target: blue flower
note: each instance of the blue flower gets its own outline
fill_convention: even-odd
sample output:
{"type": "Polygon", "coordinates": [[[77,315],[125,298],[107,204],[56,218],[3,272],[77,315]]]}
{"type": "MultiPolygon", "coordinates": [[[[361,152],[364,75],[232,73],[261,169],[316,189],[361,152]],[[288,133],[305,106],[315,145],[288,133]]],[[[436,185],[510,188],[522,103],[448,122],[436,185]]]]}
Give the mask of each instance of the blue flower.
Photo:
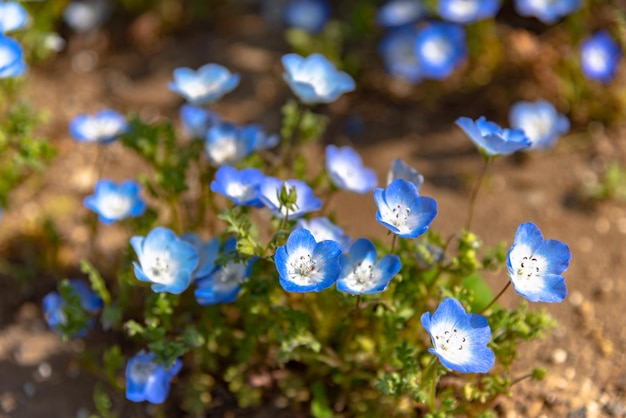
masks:
{"type": "Polygon", "coordinates": [[[221,120],[218,114],[212,111],[194,105],[184,104],[180,110],[180,117],[183,130],[187,136],[193,139],[205,139],[207,133],[210,128],[219,124],[221,120]]]}
{"type": "Polygon", "coordinates": [[[426,232],[437,214],[437,205],[435,200],[429,197],[420,197],[417,187],[412,183],[402,179],[395,179],[386,189],[378,188],[374,190],[374,197],[378,210],[376,214],[377,221],[402,238],[416,238],[426,232]]]}
{"type": "Polygon", "coordinates": [[[332,286],[338,278],[341,272],[340,257],[342,251],[336,242],[327,240],[317,243],[314,237],[308,230],[299,228],[292,231],[288,238],[286,245],[278,248],[274,260],[279,276],[280,284],[288,292],[307,292],[314,291],[318,292],[332,286]]]}
{"type": "Polygon", "coordinates": [[[410,83],[416,83],[422,79],[422,74],[420,68],[420,64],[415,53],[415,44],[417,37],[417,31],[414,27],[410,26],[396,29],[391,31],[382,38],[379,44],[378,50],[384,64],[386,71],[393,76],[404,80],[410,83]]]}
{"type": "Polygon", "coordinates": [[[130,242],[138,257],[139,263],[133,261],[135,276],[141,281],[151,282],[153,291],[158,292],[166,292],[178,294],[184,291],[189,285],[199,260],[198,254],[194,246],[177,237],[171,230],[163,227],[157,227],[148,233],[147,237],[136,236],[132,237],[130,242]]]}
{"type": "Polygon", "coordinates": [[[438,14],[444,19],[453,22],[463,24],[470,24],[485,19],[493,17],[497,14],[500,7],[500,0],[439,0],[438,7],[438,14]]]}
{"type": "Polygon", "coordinates": [[[223,252],[227,255],[233,257],[224,265],[218,267],[208,276],[196,282],[196,289],[194,293],[196,299],[199,304],[204,306],[225,303],[230,303],[236,300],[241,287],[241,283],[250,276],[253,260],[243,261],[235,261],[234,257],[236,254],[236,238],[230,238],[225,242],[223,252]]]}
{"type": "MultiPolygon", "coordinates": [[[[54,331],[61,334],[63,326],[67,325],[67,317],[64,309],[67,303],[59,292],[54,291],[47,294],[42,301],[42,308],[44,316],[49,327],[54,331]]],[[[93,316],[100,311],[103,305],[102,299],[83,281],[73,279],[69,281],[72,294],[78,297],[82,309],[93,316]]],[[[95,321],[93,319],[84,328],[71,337],[80,338],[86,335],[93,326],[95,321]]]]}
{"type": "Polygon", "coordinates": [[[426,16],[427,12],[424,3],[420,0],[389,0],[382,6],[381,6],[376,15],[376,20],[378,24],[384,27],[397,27],[407,25],[415,22],[426,16]]]}
{"type": "Polygon", "coordinates": [[[226,94],[232,91],[238,86],[240,78],[238,74],[233,74],[226,68],[217,64],[206,64],[195,71],[191,69],[182,67],[175,69],[173,73],[174,81],[169,83],[169,89],[184,97],[190,103],[196,105],[204,105],[212,103],[220,99],[226,94]]]}
{"type": "Polygon", "coordinates": [[[0,2],[0,33],[5,33],[25,27],[28,20],[28,15],[23,6],[16,2],[0,2]]]}
{"type": "Polygon", "coordinates": [[[84,198],[84,205],[89,209],[97,213],[100,221],[105,224],[108,224],[131,217],[137,217],[142,215],[146,208],[145,202],[139,197],[140,188],[138,184],[131,180],[124,181],[118,185],[107,179],[103,179],[98,182],[95,187],[95,194],[84,198]]]}
{"type": "Polygon", "coordinates": [[[6,37],[0,34],[0,79],[20,76],[25,73],[27,67],[24,61],[22,49],[20,44],[12,38],[6,37]]]}
{"type": "Polygon", "coordinates": [[[276,216],[280,218],[287,216],[291,219],[295,219],[300,217],[307,213],[318,210],[322,207],[322,201],[313,194],[313,190],[305,183],[299,180],[289,180],[285,181],[272,177],[265,177],[260,185],[258,197],[271,212],[276,216]],[[280,193],[284,186],[289,190],[295,188],[296,196],[296,200],[295,207],[291,209],[281,205],[279,198],[280,193]]]}
{"type": "Polygon", "coordinates": [[[156,362],[156,354],[149,352],[141,351],[128,361],[126,369],[126,398],[131,401],[136,402],[148,401],[153,404],[159,404],[163,403],[169,394],[170,386],[170,382],[178,373],[182,367],[182,361],[178,358],[174,364],[166,368],[163,365],[156,362]]]}
{"type": "Polygon", "coordinates": [[[433,22],[419,30],[415,43],[415,52],[420,68],[423,77],[438,80],[442,80],[448,77],[463,61],[467,56],[467,48],[464,28],[456,24],[444,22],[433,22]]]}
{"type": "Polygon", "coordinates": [[[424,313],[421,317],[421,322],[423,326],[430,335],[433,346],[428,351],[438,357],[445,367],[464,373],[487,373],[493,366],[495,362],[495,354],[487,345],[491,338],[491,331],[487,320],[484,316],[476,314],[467,314],[464,308],[456,299],[446,298],[431,316],[430,312],[424,313]]]}
{"type": "Polygon", "coordinates": [[[104,109],[94,115],[82,114],[75,117],[71,120],[69,129],[73,138],[82,142],[88,142],[109,143],[113,141],[123,134],[127,132],[128,128],[128,124],[125,117],[114,110],[104,109]]]}
{"type": "Polygon", "coordinates": [[[102,25],[109,17],[112,11],[111,2],[108,0],[88,0],[84,1],[73,1],[68,4],[63,11],[63,17],[68,26],[77,32],[82,33],[94,31],[102,25]]]}
{"type": "Polygon", "coordinates": [[[354,80],[347,73],[337,70],[335,66],[321,54],[317,53],[312,54],[305,58],[299,55],[291,53],[283,56],[282,61],[285,71],[282,77],[292,90],[300,99],[304,104],[330,103],[335,101],[340,96],[344,93],[349,92],[354,90],[356,86],[354,80]]]}
{"type": "Polygon", "coordinates": [[[239,171],[231,166],[225,165],[219,168],[215,175],[215,180],[212,181],[210,187],[213,192],[219,193],[232,200],[235,205],[260,207],[264,206],[257,194],[260,186],[265,176],[259,170],[250,168],[239,171]]]}
{"type": "Polygon", "coordinates": [[[554,147],[559,137],[568,132],[570,125],[568,118],[563,115],[558,113],[555,107],[550,103],[544,100],[539,100],[535,102],[520,101],[514,104],[510,110],[509,115],[510,124],[512,128],[522,130],[531,143],[531,146],[525,150],[548,149],[554,147]]]}
{"type": "Polygon", "coordinates": [[[550,24],[554,23],[563,17],[581,8],[584,0],[515,0],[515,9],[520,15],[528,17],[535,17],[546,24],[550,24]]]}
{"type": "Polygon", "coordinates": [[[612,38],[608,32],[601,30],[585,40],[581,45],[580,49],[582,70],[585,76],[590,79],[597,80],[603,83],[608,83],[613,80],[621,58],[622,53],[619,44],[612,38]]]}
{"type": "Polygon", "coordinates": [[[242,128],[230,123],[222,122],[210,128],[206,135],[205,150],[210,162],[214,166],[220,166],[226,164],[232,164],[237,162],[244,158],[253,151],[254,139],[247,130],[245,132],[242,128]]]}
{"type": "Polygon", "coordinates": [[[533,302],[560,302],[567,296],[567,289],[565,283],[565,278],[561,275],[568,269],[571,258],[571,253],[567,244],[556,240],[544,240],[541,232],[537,226],[532,223],[525,223],[520,225],[515,235],[514,242],[507,255],[507,266],[511,281],[517,293],[533,302]]]}
{"type": "Polygon", "coordinates": [[[390,281],[401,270],[401,262],[398,256],[391,254],[385,255],[377,263],[377,252],[375,246],[370,240],[363,238],[358,238],[351,246],[349,250],[349,256],[342,255],[341,260],[342,271],[340,277],[337,282],[337,289],[341,291],[357,295],[362,294],[370,294],[382,292],[387,288],[390,281]]]}
{"type": "Polygon", "coordinates": [[[327,22],[330,15],[330,4],[325,0],[292,0],[285,6],[284,13],[285,22],[287,26],[297,28],[309,33],[318,33],[323,29],[327,22]]]}
{"type": "Polygon", "coordinates": [[[249,124],[242,127],[242,135],[248,138],[251,144],[252,150],[257,151],[273,148],[278,144],[280,139],[279,135],[275,134],[266,134],[261,126],[257,124],[249,124]]]}
{"type": "Polygon", "coordinates": [[[418,171],[411,167],[405,162],[401,159],[394,159],[387,176],[387,184],[389,185],[393,180],[397,179],[401,179],[405,180],[414,184],[419,191],[424,181],[424,177],[418,171]]]}
{"type": "Polygon", "coordinates": [[[494,122],[487,121],[485,117],[480,117],[478,120],[474,121],[466,117],[462,117],[456,120],[456,124],[460,127],[483,153],[488,156],[507,155],[522,150],[531,146],[531,142],[526,136],[523,131],[516,129],[503,129],[494,122]]]}
{"type": "Polygon", "coordinates": [[[220,244],[219,239],[215,238],[205,243],[196,233],[185,233],[180,238],[194,247],[198,255],[198,263],[192,274],[192,280],[199,280],[211,274],[216,268],[215,263],[219,250],[220,244]]]}
{"type": "Polygon", "coordinates": [[[364,167],[361,157],[353,148],[346,146],[339,148],[334,145],[328,145],[326,148],[326,168],[332,182],[341,189],[363,194],[368,192],[377,186],[377,177],[375,171],[369,168],[364,167]]]}
{"type": "Polygon", "coordinates": [[[348,251],[352,241],[351,237],[344,232],[341,228],[334,224],[326,217],[322,217],[309,220],[300,219],[296,224],[296,228],[302,228],[308,230],[314,237],[316,242],[319,242],[327,240],[331,240],[337,242],[343,252],[348,251]]]}

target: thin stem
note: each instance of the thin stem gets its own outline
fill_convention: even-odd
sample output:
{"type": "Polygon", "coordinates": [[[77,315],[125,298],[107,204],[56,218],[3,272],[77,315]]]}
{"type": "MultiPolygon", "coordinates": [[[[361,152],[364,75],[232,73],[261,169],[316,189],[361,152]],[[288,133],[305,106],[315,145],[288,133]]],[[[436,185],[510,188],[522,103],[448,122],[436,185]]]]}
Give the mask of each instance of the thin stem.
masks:
{"type": "Polygon", "coordinates": [[[286,207],[285,216],[281,225],[281,230],[287,230],[287,228],[289,220],[289,209],[287,208],[286,207]]]}
{"type": "Polygon", "coordinates": [[[397,239],[397,235],[395,234],[393,234],[391,245],[390,254],[392,254],[394,253],[395,245],[397,239]]]}
{"type": "Polygon", "coordinates": [[[530,373],[519,377],[515,379],[510,383],[509,387],[511,387],[516,384],[526,379],[534,377],[532,373],[530,373]]]}
{"type": "Polygon", "coordinates": [[[349,327],[346,337],[345,341],[344,352],[345,353],[346,348],[352,339],[353,334],[354,336],[354,331],[356,327],[356,323],[359,317],[360,310],[359,308],[362,297],[360,293],[356,300],[355,306],[352,311],[352,320],[349,327]]]}
{"type": "Polygon", "coordinates": [[[492,157],[486,157],[485,163],[481,172],[475,184],[470,200],[468,212],[468,216],[465,227],[465,230],[470,231],[471,223],[472,223],[475,205],[480,188],[482,184],[487,171],[490,164],[493,159],[492,157]]]}
{"type": "Polygon", "coordinates": [[[428,401],[429,410],[433,413],[435,409],[436,391],[438,382],[437,369],[435,362],[437,358],[434,354],[433,356],[425,368],[426,372],[430,367],[432,370],[431,389],[429,394],[428,401]]]}
{"type": "Polygon", "coordinates": [[[485,312],[500,298],[509,287],[511,285],[511,281],[509,280],[505,286],[503,288],[494,298],[486,307],[481,310],[481,314],[485,312]]]}

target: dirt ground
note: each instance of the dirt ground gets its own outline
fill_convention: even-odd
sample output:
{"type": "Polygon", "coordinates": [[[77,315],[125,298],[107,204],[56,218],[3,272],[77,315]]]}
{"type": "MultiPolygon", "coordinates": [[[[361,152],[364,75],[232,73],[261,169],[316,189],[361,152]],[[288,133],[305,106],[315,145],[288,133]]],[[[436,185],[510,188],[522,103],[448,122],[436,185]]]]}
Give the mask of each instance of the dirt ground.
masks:
{"type": "MultiPolygon", "coordinates": [[[[514,369],[521,375],[528,372],[527,363],[548,368],[550,375],[542,382],[524,381],[514,387],[511,396],[502,398],[497,409],[502,417],[626,417],[626,360],[622,348],[626,343],[626,327],[621,323],[626,289],[622,274],[626,267],[623,245],[626,233],[626,207],[623,202],[605,201],[593,206],[582,204],[576,196],[582,185],[597,177],[606,161],[626,162],[626,125],[605,130],[595,124],[591,128],[577,127],[553,151],[497,160],[488,175],[477,204],[473,229],[487,245],[511,241],[519,223],[531,221],[539,225],[545,236],[569,243],[574,257],[565,278],[570,294],[562,304],[540,304],[560,322],[555,332],[542,341],[524,345],[514,369]]],[[[262,123],[268,131],[277,131],[280,121],[279,107],[290,94],[281,77],[280,57],[288,50],[279,33],[269,32],[262,22],[248,16],[235,33],[224,29],[219,37],[210,32],[190,31],[180,36],[155,36],[149,15],[130,28],[129,45],[112,47],[105,33],[72,39],[64,52],[44,66],[31,69],[28,89],[37,105],[48,112],[49,118],[43,132],[59,150],[45,177],[32,177],[14,192],[14,206],[1,218],[0,247],[23,260],[35,255],[28,248],[41,220],[51,216],[61,232],[59,250],[62,261],[73,264],[95,246],[102,258],[125,242],[130,232],[114,227],[100,229],[95,241],[81,221],[86,213],[80,200],[92,190],[99,173],[93,168],[97,148],[71,140],[67,130],[69,120],[77,114],[111,107],[124,112],[133,112],[150,121],[175,116],[182,100],[166,88],[175,66],[196,67],[214,61],[242,74],[242,84],[215,107],[228,121],[262,123]]],[[[431,109],[418,102],[358,91],[327,107],[334,120],[324,140],[341,145],[353,145],[361,152],[366,164],[377,170],[381,184],[391,161],[401,156],[425,175],[423,194],[436,198],[440,211],[432,227],[445,236],[458,231],[465,222],[469,192],[483,161],[479,153],[453,122],[459,116],[479,117],[485,109],[468,100],[431,109]],[[345,133],[345,123],[358,116],[365,126],[359,133],[345,133]]],[[[79,368],[71,354],[88,349],[81,341],[66,345],[45,327],[38,304],[43,294],[54,287],[54,271],[36,283],[4,277],[0,286],[0,418],[85,417],[94,410],[91,398],[96,378],[79,368]]],[[[386,230],[373,221],[376,209],[371,195],[357,196],[346,193],[332,202],[343,227],[353,236],[384,236],[386,230]],[[353,205],[361,208],[355,215],[353,205]]],[[[103,175],[117,181],[137,173],[137,164],[116,142],[107,148],[108,159],[103,175]]],[[[495,292],[508,280],[502,270],[488,277],[495,292]]],[[[510,290],[501,303],[515,305],[520,298],[510,290]]],[[[150,415],[150,409],[134,405],[133,413],[150,415]]],[[[505,122],[505,114],[486,114],[487,118],[505,122]]],[[[268,416],[267,410],[245,416],[268,416]]],[[[390,91],[406,88],[391,84],[390,91]]]]}

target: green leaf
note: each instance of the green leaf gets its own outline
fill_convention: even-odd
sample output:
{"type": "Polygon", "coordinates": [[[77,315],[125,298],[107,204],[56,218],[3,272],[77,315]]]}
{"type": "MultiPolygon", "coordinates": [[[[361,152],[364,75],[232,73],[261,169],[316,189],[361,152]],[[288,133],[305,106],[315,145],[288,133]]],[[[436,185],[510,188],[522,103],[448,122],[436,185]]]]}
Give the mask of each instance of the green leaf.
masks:
{"type": "Polygon", "coordinates": [[[86,259],[82,259],[80,262],[81,271],[86,274],[87,274],[91,284],[92,289],[94,290],[103,301],[105,306],[110,305],[111,301],[111,296],[102,277],[92,264],[86,259]]]}
{"type": "Polygon", "coordinates": [[[473,298],[470,302],[470,307],[473,312],[479,312],[493,300],[494,296],[489,286],[480,274],[475,273],[465,277],[461,282],[461,286],[466,289],[470,290],[473,295],[473,298]]]}

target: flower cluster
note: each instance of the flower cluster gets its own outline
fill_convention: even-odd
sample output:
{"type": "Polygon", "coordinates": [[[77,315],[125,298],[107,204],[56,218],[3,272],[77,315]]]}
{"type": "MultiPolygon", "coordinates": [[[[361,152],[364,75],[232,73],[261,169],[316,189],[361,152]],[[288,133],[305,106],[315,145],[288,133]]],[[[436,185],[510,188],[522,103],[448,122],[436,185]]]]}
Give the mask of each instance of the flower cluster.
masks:
{"type": "Polygon", "coordinates": [[[7,2],[0,2],[0,79],[17,77],[23,75],[27,68],[26,64],[24,60],[22,47],[15,39],[5,36],[6,33],[21,29],[27,25],[29,17],[23,6],[17,2],[9,1],[7,2]]]}

